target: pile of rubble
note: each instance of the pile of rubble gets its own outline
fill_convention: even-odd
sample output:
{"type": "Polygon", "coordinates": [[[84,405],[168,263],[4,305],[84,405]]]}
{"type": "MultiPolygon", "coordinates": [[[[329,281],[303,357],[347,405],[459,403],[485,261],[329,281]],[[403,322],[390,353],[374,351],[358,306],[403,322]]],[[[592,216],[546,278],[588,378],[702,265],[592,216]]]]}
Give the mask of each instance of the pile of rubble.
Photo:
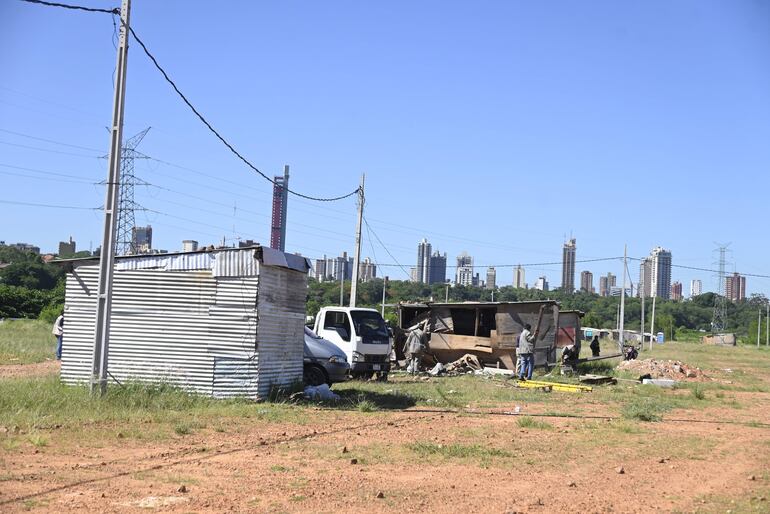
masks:
{"type": "Polygon", "coordinates": [[[637,373],[641,376],[649,375],[649,378],[660,378],[671,379],[679,381],[703,381],[708,379],[701,369],[697,367],[690,366],[680,361],[666,360],[645,359],[643,360],[632,360],[622,361],[616,369],[637,373]]]}

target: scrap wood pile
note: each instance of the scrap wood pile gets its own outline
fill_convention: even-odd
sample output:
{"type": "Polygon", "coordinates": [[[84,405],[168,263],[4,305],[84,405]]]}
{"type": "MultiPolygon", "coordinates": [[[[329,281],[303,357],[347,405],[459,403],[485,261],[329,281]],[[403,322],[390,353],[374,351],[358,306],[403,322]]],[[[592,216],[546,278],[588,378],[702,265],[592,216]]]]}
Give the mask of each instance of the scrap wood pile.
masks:
{"type": "Polygon", "coordinates": [[[623,361],[618,364],[617,369],[630,372],[637,373],[641,376],[649,375],[650,378],[660,378],[671,379],[679,381],[704,381],[709,379],[700,368],[688,365],[680,361],[668,360],[645,359],[643,360],[631,360],[623,361]]]}

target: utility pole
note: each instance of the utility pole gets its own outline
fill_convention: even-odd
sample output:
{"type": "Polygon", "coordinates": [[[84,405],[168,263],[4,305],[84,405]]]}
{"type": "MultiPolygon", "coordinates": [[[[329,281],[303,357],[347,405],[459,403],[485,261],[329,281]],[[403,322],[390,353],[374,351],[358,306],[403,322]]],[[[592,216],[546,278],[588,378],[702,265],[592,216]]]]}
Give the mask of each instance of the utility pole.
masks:
{"type": "Polygon", "coordinates": [[[125,98],[130,12],[130,0],[122,0],[120,33],[117,54],[116,74],[110,148],[108,160],[109,164],[104,211],[105,215],[99,271],[96,318],[95,317],[94,346],[90,387],[92,394],[98,392],[102,395],[106,394],[107,384],[109,343],[114,265],[114,255],[116,239],[121,155],[125,98]]]}
{"type": "Polygon", "coordinates": [[[640,282],[637,288],[639,291],[639,298],[642,302],[642,322],[638,325],[643,328],[642,329],[642,349],[644,349],[644,293],[644,287],[640,282]]]}
{"type": "Polygon", "coordinates": [[[652,312],[650,330],[651,334],[650,345],[650,350],[652,350],[653,344],[653,340],[657,339],[656,338],[656,335],[654,329],[655,313],[656,299],[657,295],[653,295],[652,312]]]}
{"type": "Polygon", "coordinates": [[[445,292],[445,303],[448,303],[448,295],[449,289],[449,285],[447,282],[445,292]]]}
{"type": "Polygon", "coordinates": [[[759,350],[760,345],[761,323],[761,309],[762,308],[758,309],[758,317],[757,338],[757,347],[759,350]]]}
{"type": "Polygon", "coordinates": [[[356,246],[355,251],[355,257],[352,278],[350,300],[349,306],[352,308],[356,306],[357,285],[359,274],[359,269],[361,249],[361,240],[362,220],[364,205],[364,194],[365,174],[362,174],[360,187],[358,193],[358,216],[355,242],[356,246]]]}
{"type": "Polygon", "coordinates": [[[345,273],[344,270],[344,266],[343,268],[340,280],[340,307],[342,307],[344,303],[344,277],[345,273]]]}
{"type": "Polygon", "coordinates": [[[381,315],[384,319],[384,314],[386,295],[386,290],[388,282],[388,276],[385,276],[383,280],[382,302],[381,311],[381,315]]]}
{"type": "Polygon", "coordinates": [[[623,272],[623,277],[621,293],[621,297],[619,319],[619,344],[621,352],[622,353],[624,342],[624,324],[625,302],[626,287],[627,267],[627,245],[624,245],[623,272]]]}
{"type": "Polygon", "coordinates": [[[770,346],[770,303],[769,301],[766,305],[767,309],[765,321],[766,325],[766,346],[770,346]]]}

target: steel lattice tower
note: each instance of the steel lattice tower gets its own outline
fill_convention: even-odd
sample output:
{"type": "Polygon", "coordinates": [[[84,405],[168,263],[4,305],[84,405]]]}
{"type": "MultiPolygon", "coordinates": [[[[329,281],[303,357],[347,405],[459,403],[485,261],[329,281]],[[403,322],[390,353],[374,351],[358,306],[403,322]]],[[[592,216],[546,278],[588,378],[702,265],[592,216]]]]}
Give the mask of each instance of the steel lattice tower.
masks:
{"type": "Polygon", "coordinates": [[[148,158],[135,150],[150,129],[149,127],[123,143],[120,168],[120,185],[118,207],[116,244],[115,255],[125,255],[137,253],[132,240],[132,231],[135,226],[135,211],[138,207],[134,199],[134,186],[138,183],[134,171],[134,158],[148,158]]]}
{"type": "Polygon", "coordinates": [[[724,332],[727,322],[727,303],[725,287],[726,252],[728,245],[719,245],[717,249],[719,256],[718,266],[719,266],[717,279],[718,283],[718,290],[714,302],[714,307],[712,323],[712,333],[716,334],[724,332]]]}

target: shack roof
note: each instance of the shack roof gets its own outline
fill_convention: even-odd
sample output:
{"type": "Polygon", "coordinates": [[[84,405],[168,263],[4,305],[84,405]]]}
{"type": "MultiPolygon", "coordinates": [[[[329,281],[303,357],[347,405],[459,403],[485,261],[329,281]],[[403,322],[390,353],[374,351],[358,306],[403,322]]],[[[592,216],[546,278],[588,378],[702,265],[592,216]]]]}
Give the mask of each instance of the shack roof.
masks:
{"type": "Polygon", "coordinates": [[[417,303],[399,302],[398,307],[423,307],[427,308],[436,307],[466,307],[471,308],[489,306],[514,305],[541,304],[559,305],[556,300],[533,300],[531,301],[509,302],[474,302],[470,301],[466,302],[427,302],[417,303]]]}
{"type": "MultiPolygon", "coordinates": [[[[305,257],[258,245],[240,248],[203,249],[192,252],[179,252],[156,254],[143,254],[115,256],[117,270],[157,268],[169,268],[175,271],[210,269],[212,260],[221,254],[227,258],[236,256],[246,252],[251,252],[253,258],[258,260],[265,265],[282,267],[305,273],[311,268],[311,262],[305,257]]],[[[100,255],[86,258],[60,259],[52,260],[51,264],[59,265],[66,271],[71,271],[81,266],[94,265],[100,261],[100,255]]]]}

